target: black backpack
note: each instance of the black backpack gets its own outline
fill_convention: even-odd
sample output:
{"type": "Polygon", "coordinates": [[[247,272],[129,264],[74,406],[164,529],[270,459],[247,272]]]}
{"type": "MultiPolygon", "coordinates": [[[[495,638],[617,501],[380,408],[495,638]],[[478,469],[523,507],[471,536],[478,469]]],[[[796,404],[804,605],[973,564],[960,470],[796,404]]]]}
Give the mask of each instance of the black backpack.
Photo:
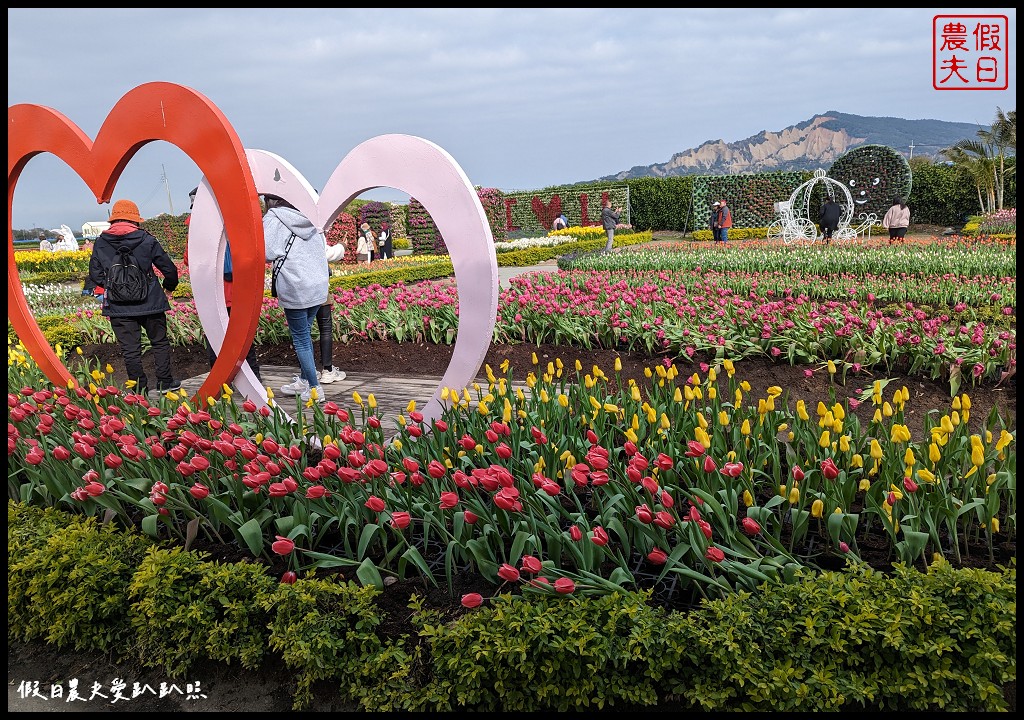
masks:
{"type": "Polygon", "coordinates": [[[105,292],[110,301],[120,303],[138,303],[143,301],[147,298],[149,282],[148,278],[139,265],[133,255],[131,249],[121,245],[115,252],[115,258],[107,273],[105,292]]]}

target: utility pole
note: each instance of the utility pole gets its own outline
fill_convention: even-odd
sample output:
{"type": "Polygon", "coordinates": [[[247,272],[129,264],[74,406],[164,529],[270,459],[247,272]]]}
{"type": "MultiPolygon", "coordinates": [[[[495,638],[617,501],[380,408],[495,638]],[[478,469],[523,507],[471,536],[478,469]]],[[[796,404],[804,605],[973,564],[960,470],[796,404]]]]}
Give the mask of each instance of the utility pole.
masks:
{"type": "Polygon", "coordinates": [[[913,159],[913,153],[915,145],[914,144],[913,140],[912,139],[910,146],[910,152],[909,159],[913,159]]]}
{"type": "Polygon", "coordinates": [[[166,173],[165,167],[162,163],[161,167],[163,173],[162,177],[165,187],[167,193],[170,210],[170,214],[174,215],[172,199],[168,181],[166,173]]]}

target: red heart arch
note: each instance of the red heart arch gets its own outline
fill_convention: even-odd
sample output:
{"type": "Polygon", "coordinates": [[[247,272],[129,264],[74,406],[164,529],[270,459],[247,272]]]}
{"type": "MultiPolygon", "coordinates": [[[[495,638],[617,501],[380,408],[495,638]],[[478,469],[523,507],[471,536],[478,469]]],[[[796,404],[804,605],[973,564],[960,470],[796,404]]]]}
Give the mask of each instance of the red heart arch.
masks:
{"type": "Polygon", "coordinates": [[[208,181],[223,215],[226,233],[231,238],[235,288],[231,318],[225,333],[224,348],[197,394],[197,399],[219,396],[223,384],[229,382],[243,362],[256,332],[262,303],[265,265],[261,211],[253,177],[241,141],[224,115],[209,99],[192,89],[172,83],[157,82],[140,85],[124,95],[111,110],[93,141],[65,116],[51,108],[30,104],[15,105],[8,108],[8,296],[9,318],[22,343],[50,381],[61,387],[74,383],[74,378],[47,342],[28,307],[17,271],[11,217],[17,181],[28,160],[44,151],[59,157],[83,179],[100,203],[109,202],[118,178],[136,152],[150,141],[164,140],[178,147],[196,163],[208,181]]]}

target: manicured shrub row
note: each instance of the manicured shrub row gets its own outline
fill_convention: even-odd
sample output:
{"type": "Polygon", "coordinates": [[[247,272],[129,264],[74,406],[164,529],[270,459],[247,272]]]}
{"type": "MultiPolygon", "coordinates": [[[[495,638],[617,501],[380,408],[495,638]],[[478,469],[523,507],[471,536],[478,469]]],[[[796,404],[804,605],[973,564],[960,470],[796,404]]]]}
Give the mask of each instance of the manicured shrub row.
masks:
{"type": "Polygon", "coordinates": [[[254,668],[278,653],[296,678],[295,709],[309,706],[314,681],[332,680],[365,711],[424,710],[575,710],[623,705],[656,707],[672,703],[685,710],[812,711],[893,710],[1006,711],[1003,686],[1016,678],[1016,562],[998,572],[954,568],[938,559],[924,572],[899,564],[888,574],[852,564],[845,572],[800,573],[791,584],[772,582],[682,612],[651,606],[649,593],[617,593],[601,597],[497,595],[480,608],[448,621],[415,594],[409,604],[417,635],[384,639],[377,632],[383,619],[374,602],[379,590],[334,577],[298,579],[294,584],[278,583],[257,563],[218,564],[199,552],[155,544],[135,532],[115,529],[114,524],[8,501],[8,638],[45,641],[61,647],[123,652],[148,667],[160,667],[178,677],[203,658],[254,668]]]}

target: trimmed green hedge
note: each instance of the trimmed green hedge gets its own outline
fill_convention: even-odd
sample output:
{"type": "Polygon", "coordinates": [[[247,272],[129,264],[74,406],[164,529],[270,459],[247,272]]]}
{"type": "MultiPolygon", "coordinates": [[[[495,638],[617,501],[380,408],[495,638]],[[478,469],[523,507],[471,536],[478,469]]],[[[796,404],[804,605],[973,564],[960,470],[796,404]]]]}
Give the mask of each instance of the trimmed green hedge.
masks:
{"type": "Polygon", "coordinates": [[[954,568],[940,559],[925,572],[897,564],[889,574],[852,564],[843,572],[800,573],[788,584],[777,580],[685,612],[651,606],[649,591],[620,593],[599,598],[501,595],[453,619],[425,607],[424,597],[413,595],[408,605],[415,634],[383,638],[377,632],[384,619],[374,600],[379,590],[334,577],[280,584],[258,563],[212,563],[201,553],[158,547],[140,535],[56,511],[8,502],[8,639],[41,639],[63,647],[116,651],[177,676],[206,658],[257,667],[276,652],[296,675],[295,709],[308,707],[314,681],[331,680],[364,711],[423,710],[527,711],[599,709],[619,705],[729,711],[1006,711],[1003,687],[1016,679],[1016,563],[999,571],[954,568]]]}

